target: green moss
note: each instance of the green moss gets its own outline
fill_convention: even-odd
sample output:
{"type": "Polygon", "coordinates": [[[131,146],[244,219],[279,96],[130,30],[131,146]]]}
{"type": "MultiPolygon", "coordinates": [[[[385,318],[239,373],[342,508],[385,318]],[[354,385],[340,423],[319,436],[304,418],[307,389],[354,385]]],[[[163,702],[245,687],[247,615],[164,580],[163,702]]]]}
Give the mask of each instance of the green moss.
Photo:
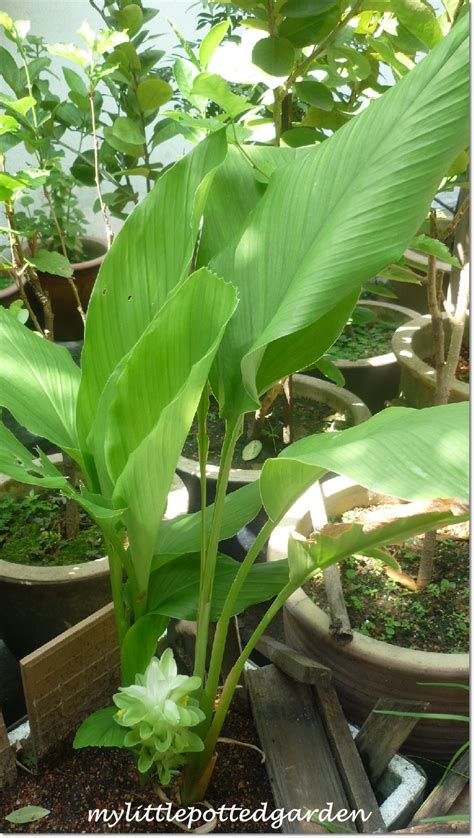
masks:
{"type": "Polygon", "coordinates": [[[79,521],[79,531],[74,538],[66,538],[65,509],[65,499],[51,492],[39,494],[30,491],[27,495],[17,498],[10,494],[4,495],[0,500],[0,554],[2,559],[15,563],[33,566],[43,566],[74,565],[100,558],[104,555],[104,546],[101,531],[81,509],[79,521]]]}

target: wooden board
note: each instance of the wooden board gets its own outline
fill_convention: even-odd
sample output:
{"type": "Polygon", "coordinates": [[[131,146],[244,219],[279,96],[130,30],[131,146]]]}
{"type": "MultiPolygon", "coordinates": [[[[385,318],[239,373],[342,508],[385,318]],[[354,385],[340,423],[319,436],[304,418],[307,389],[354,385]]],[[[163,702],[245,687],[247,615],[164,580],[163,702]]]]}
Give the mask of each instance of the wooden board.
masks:
{"type": "Polygon", "coordinates": [[[316,685],[317,684],[328,685],[331,681],[331,670],[314,660],[292,649],[285,644],[268,635],[262,635],[256,646],[257,651],[267,659],[273,663],[283,672],[299,683],[316,685]]]}
{"type": "Polygon", "coordinates": [[[416,813],[412,821],[412,825],[418,825],[423,819],[448,815],[452,815],[453,820],[456,820],[456,814],[466,813],[466,801],[461,798],[469,781],[469,750],[466,750],[457,761],[443,783],[435,788],[416,813]],[[455,808],[458,800],[460,808],[455,808]]]}
{"type": "MultiPolygon", "coordinates": [[[[302,812],[318,810],[323,811],[332,803],[332,813],[351,810],[321,719],[317,712],[311,686],[297,683],[271,664],[264,667],[246,671],[246,680],[253,713],[261,744],[266,756],[266,765],[276,805],[287,812],[298,809],[302,812]]],[[[282,831],[287,834],[327,834],[327,830],[315,822],[285,820],[282,825],[282,831]]],[[[340,824],[344,830],[356,831],[352,823],[348,821],[340,824]]]]}
{"type": "Polygon", "coordinates": [[[337,694],[332,686],[315,685],[314,690],[316,704],[325,727],[326,732],[351,808],[356,811],[362,809],[366,816],[371,813],[367,820],[360,816],[356,821],[358,831],[371,834],[375,832],[386,832],[386,827],[369,780],[340,704],[337,694]]]}
{"type": "Polygon", "coordinates": [[[419,720],[410,716],[401,716],[385,715],[376,711],[387,710],[413,712],[425,712],[429,706],[428,702],[405,701],[394,699],[380,699],[373,710],[369,715],[355,738],[355,742],[360,754],[371,784],[375,788],[392,758],[399,750],[419,720]]]}

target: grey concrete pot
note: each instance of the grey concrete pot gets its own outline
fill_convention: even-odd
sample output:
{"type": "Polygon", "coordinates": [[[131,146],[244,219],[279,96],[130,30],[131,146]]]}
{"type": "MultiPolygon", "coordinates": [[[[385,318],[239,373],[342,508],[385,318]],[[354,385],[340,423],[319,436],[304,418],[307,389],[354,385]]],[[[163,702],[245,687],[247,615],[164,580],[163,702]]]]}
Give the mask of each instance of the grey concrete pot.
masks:
{"type": "MultiPolygon", "coordinates": [[[[358,360],[332,359],[336,366],[344,376],[347,389],[356,394],[369,408],[374,413],[384,408],[385,402],[397,398],[399,390],[400,369],[395,353],[391,351],[381,355],[358,360]]],[[[417,315],[416,311],[392,303],[362,300],[357,304],[371,310],[380,319],[392,324],[394,331],[402,324],[407,322],[417,315]]]]}
{"type": "MultiPolygon", "coordinates": [[[[424,685],[419,682],[469,683],[469,655],[429,652],[404,648],[370,638],[357,632],[349,644],[339,645],[329,631],[330,617],[299,588],[288,600],[284,609],[285,634],[289,645],[332,669],[333,682],[348,720],[360,726],[381,697],[429,701],[431,713],[455,713],[467,715],[469,711],[468,691],[460,689],[424,685]]],[[[371,505],[387,500],[384,496],[374,493],[343,477],[336,477],[322,484],[316,484],[301,497],[273,533],[269,543],[267,557],[271,561],[286,557],[288,536],[295,531],[307,537],[318,523],[324,523],[330,515],[335,517],[352,508],[371,505]]],[[[441,720],[421,719],[406,741],[407,753],[446,762],[468,737],[467,725],[441,720]]]]}
{"type": "MultiPolygon", "coordinates": [[[[429,315],[424,315],[416,318],[404,324],[397,329],[392,340],[392,346],[401,369],[400,386],[400,396],[408,406],[421,408],[433,405],[436,386],[436,371],[424,359],[431,356],[433,351],[432,336],[432,323],[429,315]]],[[[456,380],[450,391],[450,402],[469,401],[469,384],[456,380]]],[[[444,329],[447,336],[450,332],[450,323],[444,314],[444,329]]]]}
{"type": "MultiPolygon", "coordinates": [[[[23,657],[108,603],[111,599],[108,559],[104,558],[71,566],[37,567],[12,563],[0,559],[0,633],[9,649],[18,659],[23,657]]],[[[168,508],[165,517],[172,517],[187,512],[188,502],[186,489],[179,478],[175,478],[168,502],[168,508]]],[[[4,475],[0,475],[0,497],[7,492],[21,495],[33,488],[17,482],[4,475]]],[[[62,466],[62,455],[54,454],[48,458],[57,466],[62,466]]]]}

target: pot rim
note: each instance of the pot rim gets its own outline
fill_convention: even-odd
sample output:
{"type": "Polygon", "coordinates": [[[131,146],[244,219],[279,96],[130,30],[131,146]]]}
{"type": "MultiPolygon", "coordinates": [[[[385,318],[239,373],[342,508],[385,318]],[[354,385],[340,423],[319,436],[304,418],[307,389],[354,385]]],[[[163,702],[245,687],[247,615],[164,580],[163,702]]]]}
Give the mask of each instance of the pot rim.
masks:
{"type": "MultiPolygon", "coordinates": [[[[0,582],[29,585],[66,584],[72,581],[83,581],[96,578],[101,579],[109,574],[109,561],[107,556],[100,558],[78,564],[57,566],[37,567],[19,564],[0,559],[0,582]]],[[[164,518],[170,518],[187,512],[188,504],[188,493],[181,479],[175,473],[168,497],[168,505],[164,518]]],[[[30,488],[36,488],[28,484],[23,484],[4,474],[0,474],[0,495],[9,488],[11,484],[25,486],[25,492],[30,488]]],[[[48,456],[49,460],[58,467],[63,464],[63,456],[59,452],[48,456]]],[[[33,462],[40,463],[38,459],[33,462]]]]}
{"type": "Polygon", "coordinates": [[[103,254],[88,260],[71,263],[72,268],[74,272],[84,269],[89,269],[93,267],[97,267],[101,265],[107,252],[107,246],[104,240],[93,236],[81,236],[80,239],[84,242],[91,242],[95,244],[100,245],[104,248],[103,254]]]}
{"type": "MultiPolygon", "coordinates": [[[[410,670],[415,673],[425,668],[427,676],[430,671],[436,670],[436,680],[441,681],[460,676],[460,671],[469,673],[469,653],[432,652],[401,647],[387,642],[368,637],[355,630],[351,641],[343,646],[338,645],[336,641],[332,639],[329,631],[330,617],[310,599],[303,589],[299,588],[286,602],[284,606],[300,624],[303,623],[309,633],[315,631],[326,636],[328,642],[338,649],[339,654],[357,660],[379,661],[395,670],[410,670]]],[[[310,510],[350,490],[360,491],[366,503],[369,496],[371,502],[386,499],[381,493],[370,492],[364,487],[345,477],[330,478],[322,484],[316,483],[296,502],[273,532],[268,544],[267,561],[273,561],[286,557],[288,536],[295,531],[308,535],[311,528],[310,510]]]]}
{"type": "MultiPolygon", "coordinates": [[[[14,294],[19,294],[18,284],[14,281],[10,285],[0,290],[0,301],[5,300],[14,294]]],[[[27,281],[26,276],[23,276],[21,279],[22,286],[24,287],[27,281]]]]}
{"type": "MultiPolygon", "coordinates": [[[[398,359],[393,351],[381,355],[371,356],[367,358],[355,360],[338,359],[332,358],[333,362],[337,368],[342,370],[365,369],[369,369],[373,367],[379,367],[397,363],[398,359]]],[[[403,306],[387,302],[367,300],[359,300],[357,305],[372,307],[379,309],[387,309],[398,312],[406,316],[408,321],[418,316],[416,311],[403,306]]]]}
{"type": "MultiPolygon", "coordinates": [[[[354,424],[360,424],[371,416],[370,410],[360,398],[348,390],[331,383],[301,374],[296,374],[292,376],[294,386],[311,390],[315,393],[320,393],[337,398],[349,408],[354,418],[354,424]]],[[[231,468],[229,476],[229,482],[252,482],[260,479],[261,468],[255,469],[231,468]]],[[[177,470],[187,473],[196,478],[200,479],[200,467],[198,461],[181,455],[178,463],[177,470]]],[[[206,478],[212,480],[217,480],[219,472],[219,466],[208,463],[206,467],[206,478]]]]}
{"type": "MultiPolygon", "coordinates": [[[[436,384],[436,376],[435,369],[423,360],[416,352],[413,347],[414,335],[423,329],[431,327],[431,318],[430,314],[419,315],[406,323],[398,327],[392,338],[392,348],[400,364],[409,368],[417,378],[422,378],[425,384],[434,389],[436,384]]],[[[465,399],[469,400],[470,384],[455,379],[451,387],[451,392],[457,393],[465,399]]],[[[447,314],[442,314],[443,320],[447,319],[447,314]]]]}

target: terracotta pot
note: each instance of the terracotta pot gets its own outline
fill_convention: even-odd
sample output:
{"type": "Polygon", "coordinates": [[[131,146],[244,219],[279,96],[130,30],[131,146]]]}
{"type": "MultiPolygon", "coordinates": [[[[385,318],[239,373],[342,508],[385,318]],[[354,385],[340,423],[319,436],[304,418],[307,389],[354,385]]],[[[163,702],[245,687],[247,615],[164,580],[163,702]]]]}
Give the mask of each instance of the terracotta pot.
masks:
{"type": "MultiPolygon", "coordinates": [[[[400,387],[400,398],[409,406],[421,408],[433,405],[436,386],[436,374],[435,369],[423,360],[433,354],[432,333],[432,323],[429,315],[424,315],[408,322],[398,328],[392,340],[392,346],[401,368],[400,387]]],[[[456,380],[450,391],[449,402],[469,401],[469,384],[456,380]]],[[[451,327],[447,315],[443,315],[443,323],[446,336],[449,336],[451,327]]]]}
{"type": "MultiPolygon", "coordinates": [[[[108,559],[103,558],[75,565],[50,567],[38,567],[17,564],[0,559],[0,633],[11,652],[19,659],[30,653],[106,604],[111,600],[108,559]]],[[[165,516],[169,518],[187,512],[188,502],[187,493],[181,480],[176,476],[168,498],[168,506],[165,516]]],[[[0,475],[0,496],[8,492],[21,496],[33,487],[19,483],[4,475],[0,475]]],[[[57,467],[62,466],[62,454],[53,454],[49,458],[57,467]]]]}
{"type": "MultiPolygon", "coordinates": [[[[385,354],[358,360],[332,359],[334,364],[344,376],[347,389],[358,395],[363,402],[368,406],[372,413],[376,413],[385,407],[385,403],[397,397],[399,392],[400,368],[395,354],[391,351],[385,354]]],[[[392,303],[361,300],[358,305],[371,310],[377,318],[393,324],[393,331],[401,324],[407,322],[415,316],[417,312],[392,303]]],[[[318,377],[321,373],[315,372],[318,377]]]]}
{"type": "MultiPolygon", "coordinates": [[[[75,299],[69,283],[66,278],[38,271],[38,275],[43,289],[49,293],[54,314],[54,336],[56,341],[69,341],[82,339],[84,331],[82,321],[76,307],[75,299]]],[[[103,241],[90,237],[83,237],[82,241],[91,258],[72,264],[74,275],[74,279],[84,311],[86,311],[92,290],[99,270],[107,250],[106,245],[103,241]]],[[[28,296],[30,303],[42,324],[42,311],[30,288],[28,296]]]]}
{"type": "MultiPolygon", "coordinates": [[[[331,668],[335,687],[349,721],[361,725],[379,699],[384,697],[430,702],[430,712],[468,715],[469,709],[469,694],[463,689],[423,685],[419,682],[469,683],[469,655],[419,651],[400,647],[370,638],[357,632],[350,643],[340,646],[329,632],[329,617],[306,594],[302,589],[298,589],[288,600],[284,609],[285,634],[289,645],[331,668]]],[[[267,560],[276,560],[287,556],[288,535],[296,531],[307,537],[318,523],[324,523],[327,516],[337,516],[354,507],[366,506],[388,500],[383,496],[373,493],[345,478],[338,477],[321,484],[315,484],[294,506],[270,538],[267,560]]],[[[468,737],[467,725],[460,722],[424,719],[419,721],[406,742],[405,749],[408,753],[446,762],[468,737]]]]}

